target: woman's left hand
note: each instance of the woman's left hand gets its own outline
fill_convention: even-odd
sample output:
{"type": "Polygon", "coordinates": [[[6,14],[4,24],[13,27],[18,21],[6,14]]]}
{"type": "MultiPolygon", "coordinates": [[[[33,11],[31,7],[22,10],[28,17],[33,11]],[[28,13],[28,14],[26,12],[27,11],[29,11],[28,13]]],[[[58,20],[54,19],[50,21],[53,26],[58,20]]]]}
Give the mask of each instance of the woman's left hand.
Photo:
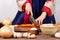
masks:
{"type": "Polygon", "coordinates": [[[39,21],[39,24],[42,24],[43,20],[41,17],[39,18],[38,19],[37,17],[36,22],[39,21]]]}
{"type": "Polygon", "coordinates": [[[45,13],[47,12],[42,12],[41,16],[40,16],[35,20],[40,22],[38,23],[41,24],[42,24],[44,19],[45,19],[47,14],[45,13]]]}

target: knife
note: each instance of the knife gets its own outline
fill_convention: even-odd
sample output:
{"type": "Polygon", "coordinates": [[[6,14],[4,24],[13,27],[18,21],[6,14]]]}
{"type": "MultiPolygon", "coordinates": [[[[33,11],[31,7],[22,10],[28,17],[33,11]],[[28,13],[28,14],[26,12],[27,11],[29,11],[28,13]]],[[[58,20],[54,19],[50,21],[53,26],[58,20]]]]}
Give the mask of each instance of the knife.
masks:
{"type": "Polygon", "coordinates": [[[39,21],[36,22],[33,16],[32,17],[30,11],[29,13],[30,17],[30,21],[35,24],[35,26],[39,25],[39,21]]]}

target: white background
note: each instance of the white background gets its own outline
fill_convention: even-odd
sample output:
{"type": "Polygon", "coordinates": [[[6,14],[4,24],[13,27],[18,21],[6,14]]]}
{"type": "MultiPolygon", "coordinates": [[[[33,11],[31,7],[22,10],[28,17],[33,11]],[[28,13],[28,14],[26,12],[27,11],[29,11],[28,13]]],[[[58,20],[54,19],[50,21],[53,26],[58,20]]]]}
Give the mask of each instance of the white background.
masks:
{"type": "MultiPolygon", "coordinates": [[[[12,21],[14,17],[15,17],[16,13],[18,10],[17,3],[16,5],[16,0],[0,0],[0,19],[1,21],[6,18],[8,18],[6,17],[10,18],[12,21]]],[[[60,22],[60,0],[56,0],[56,10],[55,17],[57,22],[60,22]]]]}

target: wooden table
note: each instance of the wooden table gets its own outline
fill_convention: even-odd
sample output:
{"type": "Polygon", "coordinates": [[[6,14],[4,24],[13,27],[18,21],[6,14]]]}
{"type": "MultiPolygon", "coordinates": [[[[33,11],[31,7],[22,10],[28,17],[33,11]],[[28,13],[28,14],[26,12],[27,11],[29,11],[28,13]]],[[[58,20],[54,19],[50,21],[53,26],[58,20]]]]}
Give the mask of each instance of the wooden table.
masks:
{"type": "Polygon", "coordinates": [[[40,32],[38,36],[37,34],[37,38],[33,39],[21,38],[4,38],[0,37],[0,40],[60,40],[59,38],[56,38],[52,36],[44,35],[40,32]]]}

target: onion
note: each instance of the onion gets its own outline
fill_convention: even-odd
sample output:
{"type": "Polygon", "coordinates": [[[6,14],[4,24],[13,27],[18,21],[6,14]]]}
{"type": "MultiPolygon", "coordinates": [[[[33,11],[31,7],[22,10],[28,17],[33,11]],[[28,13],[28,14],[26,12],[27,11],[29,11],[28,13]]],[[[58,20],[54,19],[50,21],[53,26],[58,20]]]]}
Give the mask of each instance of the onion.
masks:
{"type": "Polygon", "coordinates": [[[10,27],[4,26],[0,29],[0,36],[3,37],[10,37],[14,34],[13,33],[10,27]]]}
{"type": "Polygon", "coordinates": [[[4,25],[11,25],[12,23],[10,19],[8,18],[7,18],[3,20],[2,23],[4,25]]]}

